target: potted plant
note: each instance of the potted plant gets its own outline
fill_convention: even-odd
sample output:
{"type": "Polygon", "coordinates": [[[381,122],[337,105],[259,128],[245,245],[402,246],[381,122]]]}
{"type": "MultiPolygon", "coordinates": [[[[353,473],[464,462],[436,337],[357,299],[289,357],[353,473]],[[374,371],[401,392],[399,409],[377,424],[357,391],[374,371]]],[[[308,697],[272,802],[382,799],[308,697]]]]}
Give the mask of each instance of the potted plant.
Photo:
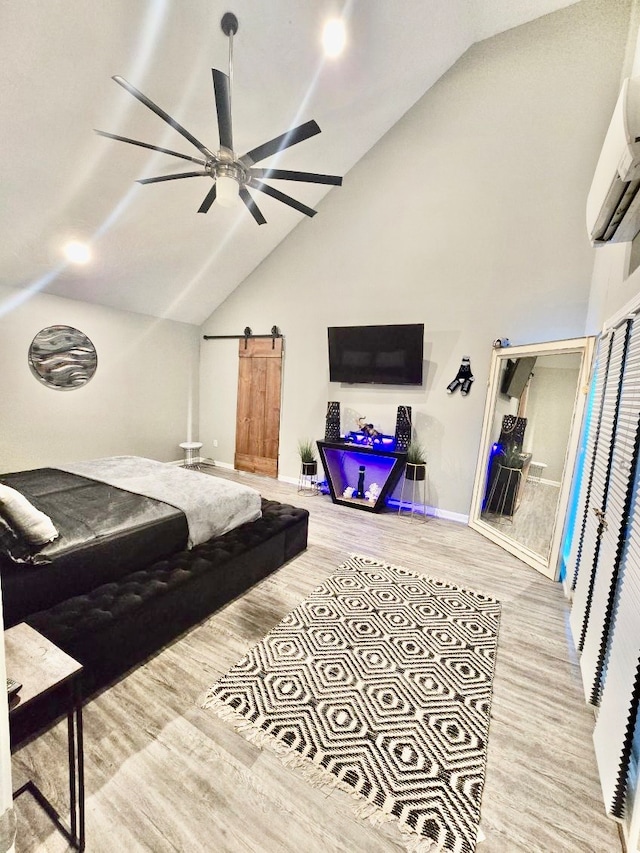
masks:
{"type": "Polygon", "coordinates": [[[425,479],[426,475],[426,452],[422,445],[417,441],[412,441],[408,444],[405,473],[406,479],[420,481],[425,479]]]}
{"type": "Polygon", "coordinates": [[[508,468],[521,470],[523,466],[523,456],[520,448],[517,443],[511,443],[506,445],[499,459],[500,465],[504,468],[508,468]]]}
{"type": "Polygon", "coordinates": [[[317,475],[317,461],[313,442],[308,439],[298,441],[298,447],[301,463],[301,472],[304,477],[317,475]]]}

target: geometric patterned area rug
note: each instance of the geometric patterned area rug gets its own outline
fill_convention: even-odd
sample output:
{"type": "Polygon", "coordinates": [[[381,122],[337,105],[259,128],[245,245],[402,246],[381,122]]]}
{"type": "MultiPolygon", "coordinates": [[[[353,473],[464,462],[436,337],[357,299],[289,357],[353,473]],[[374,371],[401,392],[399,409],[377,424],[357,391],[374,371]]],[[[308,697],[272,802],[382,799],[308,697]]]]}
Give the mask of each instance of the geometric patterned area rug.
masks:
{"type": "Polygon", "coordinates": [[[494,599],[366,557],[352,556],[209,689],[204,705],[235,726],[248,740],[275,751],[286,765],[295,767],[312,784],[337,786],[353,794],[359,816],[377,822],[394,819],[414,850],[471,853],[475,850],[485,769],[500,603],[494,599]]]}

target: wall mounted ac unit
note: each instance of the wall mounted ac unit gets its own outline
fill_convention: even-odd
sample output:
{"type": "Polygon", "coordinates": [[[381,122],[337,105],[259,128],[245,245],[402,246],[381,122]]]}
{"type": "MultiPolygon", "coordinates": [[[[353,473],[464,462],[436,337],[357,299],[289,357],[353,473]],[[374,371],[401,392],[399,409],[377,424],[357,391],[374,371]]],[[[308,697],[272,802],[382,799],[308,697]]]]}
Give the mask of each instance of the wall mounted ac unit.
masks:
{"type": "Polygon", "coordinates": [[[640,117],[640,76],[624,81],[602,149],[587,200],[587,228],[592,244],[596,246],[612,242],[627,242],[633,240],[640,230],[640,117]]]}

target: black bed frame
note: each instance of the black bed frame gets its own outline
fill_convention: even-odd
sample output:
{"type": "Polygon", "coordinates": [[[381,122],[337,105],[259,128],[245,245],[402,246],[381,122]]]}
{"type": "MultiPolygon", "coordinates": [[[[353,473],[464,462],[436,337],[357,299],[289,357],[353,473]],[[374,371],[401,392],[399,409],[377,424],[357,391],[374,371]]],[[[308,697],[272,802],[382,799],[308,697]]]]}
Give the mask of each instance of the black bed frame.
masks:
{"type": "MultiPolygon", "coordinates": [[[[184,550],[84,594],[70,598],[46,610],[29,615],[25,621],[83,665],[82,691],[85,700],[122,676],[304,550],[307,544],[308,510],[262,499],[262,517],[188,550],[184,550]]],[[[22,714],[22,732],[12,732],[12,738],[21,742],[50,724],[62,714],[63,708],[60,698],[49,694],[46,701],[34,706],[30,714],[22,714]]]]}

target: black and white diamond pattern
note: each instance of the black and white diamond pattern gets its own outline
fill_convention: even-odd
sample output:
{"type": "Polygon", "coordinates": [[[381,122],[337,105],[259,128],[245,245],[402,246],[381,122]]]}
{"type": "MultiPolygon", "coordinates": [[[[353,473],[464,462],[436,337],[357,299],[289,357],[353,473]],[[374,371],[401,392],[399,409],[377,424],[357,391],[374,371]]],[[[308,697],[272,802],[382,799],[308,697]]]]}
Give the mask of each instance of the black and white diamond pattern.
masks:
{"type": "Polygon", "coordinates": [[[368,558],[354,556],[347,561],[210,689],[209,696],[231,708],[262,731],[323,768],[362,797],[395,817],[404,827],[437,843],[438,849],[466,853],[474,851],[480,815],[500,607],[496,600],[368,558]]]}

